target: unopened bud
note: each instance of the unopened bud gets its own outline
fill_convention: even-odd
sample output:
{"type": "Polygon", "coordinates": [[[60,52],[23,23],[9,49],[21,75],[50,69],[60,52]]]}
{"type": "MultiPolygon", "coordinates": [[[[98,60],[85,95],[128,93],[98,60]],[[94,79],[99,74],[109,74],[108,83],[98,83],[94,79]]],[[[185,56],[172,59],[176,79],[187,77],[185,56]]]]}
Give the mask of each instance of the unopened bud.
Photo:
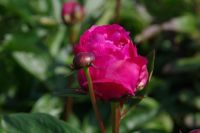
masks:
{"type": "Polygon", "coordinates": [[[73,63],[73,67],[76,69],[78,69],[91,66],[93,61],[95,60],[95,57],[93,53],[85,52],[81,52],[77,54],[74,58],[73,63]]]}
{"type": "Polygon", "coordinates": [[[73,24],[74,24],[83,20],[84,16],[84,8],[78,3],[74,1],[70,1],[65,3],[64,2],[62,9],[62,18],[64,23],[68,25],[73,24]]]}

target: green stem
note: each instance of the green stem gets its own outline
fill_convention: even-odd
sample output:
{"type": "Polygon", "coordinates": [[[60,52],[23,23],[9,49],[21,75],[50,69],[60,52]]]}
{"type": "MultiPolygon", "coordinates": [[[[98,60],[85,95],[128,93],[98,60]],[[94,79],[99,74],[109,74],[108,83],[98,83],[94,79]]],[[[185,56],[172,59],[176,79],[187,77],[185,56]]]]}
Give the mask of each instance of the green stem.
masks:
{"type": "Polygon", "coordinates": [[[116,23],[120,22],[119,21],[120,10],[121,4],[121,0],[116,0],[115,11],[115,17],[114,18],[116,23]]]}
{"type": "Polygon", "coordinates": [[[119,133],[120,123],[121,116],[120,105],[118,102],[113,102],[112,105],[112,133],[119,133]]]}
{"type": "MultiPolygon", "coordinates": [[[[66,102],[64,106],[64,112],[63,119],[66,121],[69,116],[73,110],[73,98],[71,97],[67,97],[66,102]]],[[[77,36],[79,31],[77,30],[77,26],[75,23],[73,26],[72,24],[69,28],[69,41],[72,47],[73,46],[74,46],[76,42],[78,36],[77,36]]],[[[68,77],[68,81],[69,81],[67,85],[70,89],[71,88],[73,81],[74,77],[73,79],[73,75],[71,75],[68,77]]],[[[71,52],[68,54],[72,54],[72,50],[71,52]]]]}
{"type": "Polygon", "coordinates": [[[77,40],[78,35],[77,26],[79,25],[75,24],[73,26],[72,24],[69,28],[70,33],[69,31],[70,35],[69,36],[69,41],[73,47],[74,44],[75,46],[75,44],[77,40]]]}
{"type": "Polygon", "coordinates": [[[105,130],[103,122],[100,114],[99,111],[96,100],[95,95],[93,88],[93,86],[92,79],[90,75],[89,68],[87,67],[88,68],[84,68],[84,71],[86,78],[88,82],[88,87],[90,96],[94,111],[95,111],[95,113],[99,126],[101,130],[101,133],[105,133],[105,130]]]}
{"type": "Polygon", "coordinates": [[[64,114],[63,118],[66,122],[68,118],[73,110],[73,98],[71,97],[67,97],[66,102],[64,106],[64,114]]]}
{"type": "MultiPolygon", "coordinates": [[[[70,26],[69,27],[69,42],[73,48],[73,46],[74,46],[77,40],[80,27],[80,24],[74,24],[70,26]]],[[[73,99],[72,97],[67,97],[66,102],[64,106],[63,119],[66,121],[68,117],[71,113],[73,110],[73,102],[74,104],[73,99]]],[[[71,88],[73,81],[74,77],[73,79],[73,75],[72,75],[68,77],[69,82],[68,83],[68,87],[71,88]]],[[[71,50],[69,54],[72,54],[72,52],[71,50]]],[[[62,1],[64,4],[64,0],[62,1]]]]}

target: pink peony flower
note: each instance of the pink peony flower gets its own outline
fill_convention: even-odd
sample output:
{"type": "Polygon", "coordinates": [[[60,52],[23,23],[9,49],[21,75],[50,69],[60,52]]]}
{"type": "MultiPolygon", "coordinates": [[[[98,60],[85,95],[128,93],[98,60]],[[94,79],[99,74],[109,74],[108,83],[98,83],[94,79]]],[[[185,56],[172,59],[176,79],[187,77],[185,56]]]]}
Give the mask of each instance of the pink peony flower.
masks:
{"type": "Polygon", "coordinates": [[[62,18],[65,24],[73,24],[78,22],[82,20],[84,16],[84,8],[78,3],[74,1],[69,1],[65,3],[64,2],[62,9],[62,18]]]}
{"type": "MultiPolygon", "coordinates": [[[[75,47],[74,51],[76,55],[82,52],[91,52],[95,56],[95,60],[93,61],[93,65],[89,69],[93,82],[94,90],[97,97],[103,100],[109,100],[118,99],[125,96],[134,96],[134,95],[138,88],[142,88],[146,85],[148,78],[147,63],[147,59],[139,55],[135,46],[132,42],[129,36],[129,32],[125,31],[122,26],[115,24],[111,24],[113,25],[93,26],[82,35],[79,42],[75,47]]],[[[87,91],[88,84],[85,76],[83,70],[79,69],[78,72],[78,78],[81,88],[87,91]]]]}
{"type": "Polygon", "coordinates": [[[189,132],[190,133],[200,133],[200,129],[196,129],[189,132]]]}

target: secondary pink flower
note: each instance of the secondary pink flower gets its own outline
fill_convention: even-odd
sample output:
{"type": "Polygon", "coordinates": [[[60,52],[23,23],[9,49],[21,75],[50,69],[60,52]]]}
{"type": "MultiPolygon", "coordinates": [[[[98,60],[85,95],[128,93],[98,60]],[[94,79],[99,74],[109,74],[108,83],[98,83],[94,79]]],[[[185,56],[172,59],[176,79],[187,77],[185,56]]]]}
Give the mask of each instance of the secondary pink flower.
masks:
{"type": "Polygon", "coordinates": [[[200,133],[200,129],[196,129],[189,132],[190,133],[200,133]]]}
{"type": "MultiPolygon", "coordinates": [[[[122,26],[115,24],[111,24],[113,25],[93,26],[82,35],[79,42],[76,46],[74,50],[76,55],[82,52],[91,52],[94,56],[95,60],[93,62],[93,66],[89,67],[90,72],[93,82],[94,90],[97,97],[101,99],[106,100],[118,99],[125,96],[134,96],[137,89],[145,86],[147,82],[148,78],[147,63],[147,59],[139,55],[135,46],[132,42],[129,36],[129,32],[125,31],[122,26]]],[[[83,70],[80,69],[78,72],[78,78],[81,88],[87,90],[88,84],[85,76],[83,70]]]]}
{"type": "Polygon", "coordinates": [[[65,3],[64,2],[62,9],[62,18],[64,22],[64,23],[69,24],[73,24],[78,22],[82,20],[84,16],[84,8],[78,3],[74,1],[69,1],[65,3]]]}

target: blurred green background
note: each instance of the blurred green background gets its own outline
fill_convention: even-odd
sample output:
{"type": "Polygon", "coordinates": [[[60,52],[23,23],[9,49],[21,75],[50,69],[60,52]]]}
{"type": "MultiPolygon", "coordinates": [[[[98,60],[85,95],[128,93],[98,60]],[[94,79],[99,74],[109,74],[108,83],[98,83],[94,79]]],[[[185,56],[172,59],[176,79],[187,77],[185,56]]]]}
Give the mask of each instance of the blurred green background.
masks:
{"type": "MultiPolygon", "coordinates": [[[[62,22],[60,14],[63,0],[0,0],[0,117],[2,119],[2,127],[0,127],[0,132],[5,133],[25,133],[26,129],[34,127],[34,132],[41,133],[36,130],[45,128],[43,131],[48,132],[46,129],[63,128],[59,133],[64,133],[67,131],[76,132],[69,129],[74,127],[81,130],[86,133],[92,133],[99,132],[90,101],[87,97],[79,97],[73,98],[73,102],[67,97],[56,96],[53,92],[70,88],[78,88],[76,77],[76,72],[72,72],[69,67],[72,62],[73,56],[71,53],[72,49],[70,42],[70,26],[65,26],[62,22]],[[34,123],[35,116],[53,123],[42,128],[40,124],[34,123]],[[56,123],[62,123],[58,119],[65,120],[67,116],[67,129],[56,123]],[[52,115],[54,117],[34,115],[37,112],[44,113],[52,115]],[[26,119],[33,119],[28,123],[22,123],[26,119]],[[31,115],[23,114],[20,116],[15,113],[22,113],[23,112],[31,115]],[[1,117],[8,114],[13,114],[6,117],[1,117]]],[[[132,133],[138,131],[142,133],[176,133],[180,130],[185,133],[192,129],[200,128],[200,0],[121,0],[120,10],[118,22],[122,26],[129,31],[132,39],[137,45],[140,54],[147,55],[154,49],[156,50],[156,56],[154,73],[148,88],[148,97],[131,110],[121,122],[121,133],[132,133]]],[[[94,24],[98,25],[115,23],[116,11],[116,0],[79,0],[85,9],[85,17],[83,21],[75,26],[79,31],[79,35],[94,24]]],[[[110,114],[109,103],[100,102],[101,112],[104,117],[107,130],[111,133],[110,114]]]]}

